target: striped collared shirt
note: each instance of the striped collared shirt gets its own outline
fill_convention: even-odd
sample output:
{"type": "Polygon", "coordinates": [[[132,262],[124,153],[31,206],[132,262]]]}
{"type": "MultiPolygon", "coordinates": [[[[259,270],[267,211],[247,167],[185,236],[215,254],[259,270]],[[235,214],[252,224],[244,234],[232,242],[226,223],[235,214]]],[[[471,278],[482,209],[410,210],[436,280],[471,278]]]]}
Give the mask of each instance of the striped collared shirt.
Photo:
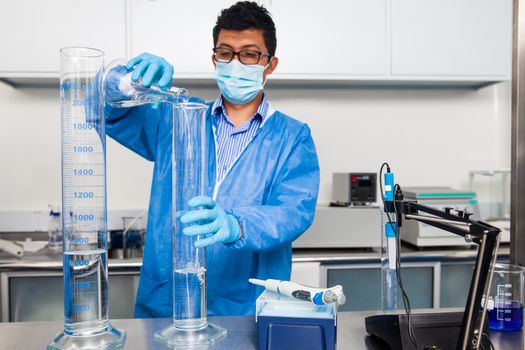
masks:
{"type": "Polygon", "coordinates": [[[253,117],[237,128],[234,125],[231,120],[226,114],[223,104],[222,95],[215,101],[212,107],[215,130],[217,153],[216,165],[217,175],[217,181],[220,182],[241,153],[253,138],[267,116],[269,109],[269,104],[264,94],[262,101],[253,117]]]}

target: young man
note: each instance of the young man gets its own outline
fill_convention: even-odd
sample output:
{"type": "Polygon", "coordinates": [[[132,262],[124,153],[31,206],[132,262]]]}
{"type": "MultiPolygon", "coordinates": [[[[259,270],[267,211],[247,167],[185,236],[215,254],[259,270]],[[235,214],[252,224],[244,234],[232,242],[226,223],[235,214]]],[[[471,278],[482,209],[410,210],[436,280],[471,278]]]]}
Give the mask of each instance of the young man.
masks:
{"type": "MultiPolygon", "coordinates": [[[[195,197],[188,204],[194,208],[178,218],[183,225],[192,224],[184,229],[184,235],[207,235],[196,243],[196,247],[206,247],[208,315],[249,315],[255,313],[255,300],[262,290],[248,283],[249,278],[289,280],[291,271],[291,243],[311,225],[314,215],[319,183],[319,167],[314,144],[307,126],[278,111],[273,110],[262,90],[267,77],[277,67],[275,26],[267,10],[253,2],[240,2],[221,12],[213,31],[214,47],[212,58],[215,69],[215,76],[221,95],[210,105],[206,120],[212,124],[213,135],[207,136],[216,141],[212,145],[209,177],[216,180],[206,197],[195,197]]],[[[171,123],[169,106],[161,105],[158,109],[144,106],[124,110],[120,109],[107,110],[107,134],[145,158],[155,162],[144,257],[135,311],[136,317],[170,317],[172,313],[171,123]]],[[[171,83],[173,67],[163,59],[149,54],[143,54],[129,61],[128,68],[134,68],[132,78],[145,86],[155,83],[162,87],[168,87],[171,83]]]]}

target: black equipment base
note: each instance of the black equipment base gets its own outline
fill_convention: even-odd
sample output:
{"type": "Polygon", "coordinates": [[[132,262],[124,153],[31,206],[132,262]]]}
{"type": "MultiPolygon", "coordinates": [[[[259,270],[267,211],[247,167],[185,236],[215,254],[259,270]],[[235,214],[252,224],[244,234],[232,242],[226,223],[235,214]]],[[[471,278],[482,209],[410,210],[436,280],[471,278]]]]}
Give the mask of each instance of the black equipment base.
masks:
{"type": "MultiPolygon", "coordinates": [[[[435,312],[430,313],[412,314],[412,322],[418,345],[418,350],[449,350],[456,349],[462,323],[463,319],[463,312],[435,312]]],[[[388,344],[391,350],[416,350],[409,337],[407,318],[405,314],[386,314],[366,317],[365,324],[367,333],[373,336],[380,338],[388,344]]],[[[490,349],[487,337],[482,337],[482,345],[481,349],[490,349]]],[[[488,325],[488,320],[484,325],[484,333],[489,334],[488,325]]]]}

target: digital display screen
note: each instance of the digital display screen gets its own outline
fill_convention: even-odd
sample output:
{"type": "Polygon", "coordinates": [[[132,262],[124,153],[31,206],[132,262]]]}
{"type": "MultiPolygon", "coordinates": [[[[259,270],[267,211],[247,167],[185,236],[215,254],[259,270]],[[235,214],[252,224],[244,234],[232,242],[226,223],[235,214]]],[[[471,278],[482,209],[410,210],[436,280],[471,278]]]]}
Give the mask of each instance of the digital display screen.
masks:
{"type": "Polygon", "coordinates": [[[372,185],[372,181],[370,180],[358,180],[358,186],[361,187],[371,187],[372,185]]]}

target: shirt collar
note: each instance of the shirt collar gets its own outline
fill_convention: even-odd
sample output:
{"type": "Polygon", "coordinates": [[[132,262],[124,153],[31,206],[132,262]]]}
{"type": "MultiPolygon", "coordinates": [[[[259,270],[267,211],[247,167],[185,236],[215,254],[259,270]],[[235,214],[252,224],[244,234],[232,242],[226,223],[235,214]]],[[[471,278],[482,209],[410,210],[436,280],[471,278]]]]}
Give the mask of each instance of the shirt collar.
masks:
{"type": "MultiPolygon", "coordinates": [[[[255,114],[250,120],[252,120],[257,117],[261,119],[261,123],[267,117],[269,110],[269,104],[264,93],[263,92],[263,97],[261,102],[255,114]]],[[[224,117],[228,119],[225,112],[223,102],[223,98],[221,94],[215,101],[212,107],[213,115],[215,120],[219,119],[220,117],[224,117]]]]}

